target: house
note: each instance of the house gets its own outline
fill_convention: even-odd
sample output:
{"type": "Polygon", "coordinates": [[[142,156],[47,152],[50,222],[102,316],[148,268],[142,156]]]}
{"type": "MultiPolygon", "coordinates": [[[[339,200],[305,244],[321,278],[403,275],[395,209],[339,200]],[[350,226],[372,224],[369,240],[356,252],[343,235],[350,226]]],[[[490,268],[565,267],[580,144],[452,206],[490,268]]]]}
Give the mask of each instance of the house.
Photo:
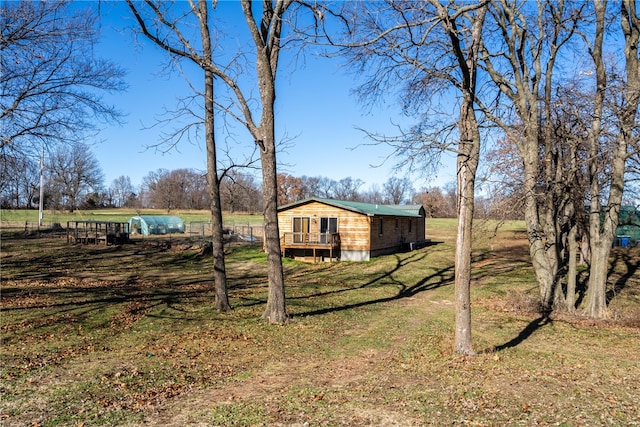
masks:
{"type": "Polygon", "coordinates": [[[280,206],[278,210],[278,222],[280,233],[281,247],[284,256],[331,260],[336,259],[351,261],[367,261],[372,257],[415,248],[425,243],[425,209],[420,205],[385,205],[320,198],[315,197],[280,206]]]}

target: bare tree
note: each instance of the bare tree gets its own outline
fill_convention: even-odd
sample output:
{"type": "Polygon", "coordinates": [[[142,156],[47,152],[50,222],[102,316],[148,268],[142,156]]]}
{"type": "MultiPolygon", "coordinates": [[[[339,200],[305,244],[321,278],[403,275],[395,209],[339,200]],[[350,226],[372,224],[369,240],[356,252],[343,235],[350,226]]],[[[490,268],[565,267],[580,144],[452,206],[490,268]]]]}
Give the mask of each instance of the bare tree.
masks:
{"type": "Polygon", "coordinates": [[[40,169],[38,163],[29,157],[20,155],[0,155],[0,206],[7,208],[30,208],[34,202],[38,200],[39,181],[40,169]]]}
{"type": "Polygon", "coordinates": [[[606,0],[569,6],[562,1],[514,2],[497,0],[492,3],[491,14],[495,37],[485,44],[483,65],[502,96],[494,96],[496,100],[508,100],[508,105],[484,106],[483,111],[499,125],[516,145],[523,168],[523,191],[525,220],[529,236],[530,252],[539,286],[542,311],[548,313],[561,303],[571,310],[574,303],[575,255],[575,226],[585,204],[589,206],[589,232],[583,235],[582,247],[589,245],[591,262],[585,312],[591,317],[604,317],[606,313],[606,291],[607,268],[611,244],[614,237],[623,195],[625,166],[635,141],[636,120],[638,105],[638,20],[634,2],[620,2],[620,16],[608,18],[606,0]],[[625,42],[625,71],[621,72],[606,64],[604,58],[607,19],[618,20],[625,42]],[[593,68],[567,70],[556,65],[563,51],[575,53],[581,46],[593,60],[593,68]],[[571,104],[577,112],[566,112],[564,95],[570,82],[583,80],[583,86],[571,92],[587,101],[571,104]],[[566,300],[562,301],[562,291],[559,281],[568,266],[568,291],[566,300]],[[613,83],[619,75],[626,75],[626,80],[617,92],[613,83]],[[579,128],[569,129],[566,118],[583,122],[579,128]],[[583,34],[584,45],[580,45],[576,34],[583,34]],[[579,173],[588,178],[581,186],[579,173]],[[585,126],[585,116],[592,123],[585,126]],[[592,83],[591,91],[584,87],[592,83]]]}
{"type": "Polygon", "coordinates": [[[135,190],[131,182],[130,177],[126,176],[120,176],[112,181],[110,188],[110,193],[112,200],[112,204],[116,207],[124,207],[128,204],[126,203],[131,199],[131,195],[135,193],[135,190]]]}
{"type": "MultiPolygon", "coordinates": [[[[282,33],[285,15],[292,4],[293,0],[262,1],[261,11],[254,11],[252,1],[242,0],[240,4],[251,42],[252,52],[246,52],[246,56],[253,55],[256,75],[243,90],[242,83],[247,82],[246,73],[250,70],[244,69],[237,72],[237,61],[240,57],[246,60],[244,52],[231,59],[229,63],[221,66],[213,61],[209,24],[209,6],[206,0],[190,0],[188,13],[179,13],[177,18],[171,18],[166,3],[148,1],[144,3],[148,8],[152,18],[145,20],[140,9],[131,0],[127,0],[144,34],[155,43],[173,55],[191,61],[204,71],[205,79],[207,114],[205,125],[213,123],[213,78],[219,79],[231,92],[233,105],[225,107],[225,112],[235,118],[245,126],[259,149],[261,158],[265,232],[265,247],[267,252],[269,289],[266,309],[262,317],[274,323],[281,323],[287,320],[285,298],[284,273],[282,265],[277,216],[277,187],[275,121],[276,78],[282,44],[282,33]],[[200,34],[201,52],[191,43],[188,35],[180,30],[181,19],[185,19],[196,16],[200,34]],[[257,85],[260,100],[249,99],[257,85]],[[240,78],[242,71],[246,74],[240,78]]],[[[215,166],[215,146],[208,145],[208,167],[215,166]]],[[[219,207],[219,187],[212,200],[212,210],[219,207]]],[[[213,189],[217,175],[209,170],[209,178],[213,189]]],[[[213,140],[213,127],[205,132],[211,137],[206,140],[213,140]]],[[[217,231],[214,240],[222,240],[217,231]]],[[[217,265],[215,271],[224,271],[217,265]]]]}
{"type": "Polygon", "coordinates": [[[483,112],[495,122],[517,146],[520,158],[524,166],[523,185],[525,222],[527,226],[531,256],[540,291],[540,302],[542,310],[547,313],[552,310],[555,293],[559,278],[562,242],[556,219],[561,215],[557,201],[562,195],[559,187],[552,184],[557,181],[554,165],[544,159],[550,159],[554,150],[553,130],[551,117],[556,62],[562,49],[569,46],[582,13],[580,9],[567,8],[562,1],[554,4],[544,1],[518,3],[505,0],[495,0],[490,8],[492,39],[483,44],[483,66],[503,96],[493,96],[496,101],[508,100],[508,105],[503,110],[501,105],[483,106],[483,112]],[[517,116],[519,123],[513,123],[512,110],[517,116]],[[540,150],[545,153],[541,160],[540,150]]]}
{"type": "Polygon", "coordinates": [[[589,236],[591,252],[591,263],[586,300],[585,312],[588,316],[598,318],[606,317],[607,313],[606,288],[609,256],[618,223],[623,196],[626,166],[630,151],[638,142],[638,129],[636,120],[640,98],[640,59],[638,52],[640,41],[640,18],[635,0],[626,0],[613,4],[620,7],[620,27],[624,40],[625,80],[615,82],[617,73],[608,76],[603,54],[603,45],[607,8],[606,0],[594,2],[596,20],[595,37],[589,51],[594,61],[596,86],[592,127],[588,135],[589,147],[589,171],[590,187],[589,236]],[[603,154],[601,141],[607,98],[613,101],[612,110],[617,129],[614,144],[609,148],[610,162],[606,167],[608,171],[608,192],[606,206],[600,205],[605,193],[600,178],[605,173],[599,160],[603,154]],[[618,83],[621,89],[621,97],[617,94],[607,97],[605,91],[611,87],[615,89],[618,83]],[[621,99],[618,104],[616,98],[621,99]]]}
{"type": "Polygon", "coordinates": [[[5,1],[0,3],[0,49],[2,53],[0,57],[0,124],[2,131],[0,146],[5,154],[9,150],[26,155],[38,155],[42,146],[49,146],[54,143],[79,141],[86,132],[96,130],[96,122],[113,122],[120,118],[118,111],[103,102],[100,92],[113,92],[125,89],[123,81],[124,71],[111,62],[94,57],[93,47],[97,41],[96,16],[90,8],[73,5],[66,1],[55,0],[42,2],[20,1],[5,1]]]}
{"type": "Polygon", "coordinates": [[[278,204],[279,206],[294,202],[302,199],[303,191],[303,184],[302,179],[288,174],[280,173],[277,175],[278,183],[278,204]]]}
{"type": "Polygon", "coordinates": [[[102,188],[104,177],[98,162],[89,149],[84,144],[75,144],[71,145],[61,145],[49,156],[47,169],[48,173],[47,189],[54,205],[67,208],[71,213],[75,210],[86,195],[92,192],[99,192],[102,188]]]}
{"type": "Polygon", "coordinates": [[[377,184],[372,184],[369,189],[360,195],[361,200],[368,203],[382,204],[387,203],[385,199],[379,185],[377,184]]]}
{"type": "Polygon", "coordinates": [[[431,187],[423,188],[414,195],[412,199],[413,203],[421,204],[425,209],[428,217],[435,218],[455,218],[457,214],[457,198],[455,184],[444,188],[436,187],[431,187]]]}
{"type": "Polygon", "coordinates": [[[334,180],[327,177],[320,177],[320,180],[318,184],[318,191],[319,189],[318,197],[329,198],[336,198],[335,190],[337,186],[337,182],[334,180]]]}
{"type": "Polygon", "coordinates": [[[321,192],[320,190],[322,178],[318,177],[311,177],[304,175],[301,177],[302,185],[302,191],[301,198],[320,197],[321,192]]]}
{"type": "MultiPolygon", "coordinates": [[[[214,128],[214,74],[212,70],[215,66],[213,62],[214,43],[212,39],[209,18],[209,6],[205,0],[189,0],[186,12],[180,3],[169,3],[150,0],[138,3],[126,0],[137,21],[142,32],[148,39],[168,53],[176,62],[187,61],[199,67],[203,73],[203,90],[198,91],[197,96],[202,98],[204,106],[204,122],[207,159],[207,174],[211,206],[213,269],[216,309],[222,312],[231,310],[228,298],[225,261],[224,257],[222,211],[220,195],[220,185],[214,128]],[[194,27],[199,30],[197,36],[190,33],[191,20],[195,21],[194,27]]],[[[178,139],[189,129],[177,131],[174,137],[178,139]]]]}
{"type": "MultiPolygon", "coordinates": [[[[176,169],[171,171],[164,169],[159,169],[151,172],[143,178],[143,187],[150,207],[165,209],[169,211],[177,209],[205,209],[209,202],[206,177],[201,172],[191,169],[176,169]]],[[[122,200],[126,200],[131,192],[122,194],[122,200]]]]}
{"type": "Polygon", "coordinates": [[[253,176],[235,170],[228,172],[221,181],[221,198],[223,209],[233,212],[238,211],[250,212],[252,213],[261,211],[261,206],[260,202],[261,198],[260,189],[253,176]]]}
{"type": "Polygon", "coordinates": [[[472,223],[473,219],[475,178],[480,153],[480,134],[474,108],[478,70],[478,56],[487,2],[461,5],[455,2],[442,3],[434,0],[429,2],[401,2],[389,1],[358,4],[355,9],[340,14],[346,17],[348,39],[342,45],[357,73],[366,76],[366,82],[358,89],[361,99],[368,100],[399,87],[400,100],[404,113],[422,118],[419,124],[395,137],[381,136],[369,133],[375,142],[389,144],[400,159],[400,168],[417,166],[427,174],[439,164],[439,155],[444,149],[457,152],[458,202],[459,223],[457,239],[455,280],[456,296],[456,326],[454,349],[457,353],[472,354],[470,288],[472,223]],[[437,95],[455,89],[459,97],[459,109],[456,122],[443,123],[445,109],[433,101],[437,95]]]}
{"type": "Polygon", "coordinates": [[[342,179],[335,183],[333,190],[333,197],[341,200],[352,201],[359,201],[360,199],[359,188],[365,183],[359,179],[355,179],[351,177],[347,177],[342,179]]]}
{"type": "Polygon", "coordinates": [[[414,191],[412,183],[410,179],[405,177],[406,178],[390,177],[383,185],[384,194],[388,203],[398,205],[412,198],[414,191]]]}

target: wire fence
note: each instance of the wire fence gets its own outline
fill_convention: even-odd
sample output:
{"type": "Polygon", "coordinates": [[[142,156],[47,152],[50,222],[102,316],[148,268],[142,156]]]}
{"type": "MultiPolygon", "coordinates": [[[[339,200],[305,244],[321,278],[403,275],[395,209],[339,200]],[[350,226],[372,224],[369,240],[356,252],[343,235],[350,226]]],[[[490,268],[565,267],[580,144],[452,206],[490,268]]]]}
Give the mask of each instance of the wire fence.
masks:
{"type": "MultiPolygon", "coordinates": [[[[234,241],[261,244],[264,239],[264,226],[261,224],[248,224],[228,223],[223,225],[223,236],[226,241],[234,241]]],[[[43,222],[41,226],[37,221],[0,221],[0,230],[9,231],[31,233],[44,232],[42,233],[59,232],[66,233],[66,224],[62,224],[57,222],[43,222]]],[[[196,239],[210,239],[212,236],[212,226],[211,222],[193,221],[186,224],[184,236],[196,239]]],[[[145,238],[136,234],[136,238],[145,238]]],[[[173,233],[172,236],[177,236],[182,235],[173,233]]]]}

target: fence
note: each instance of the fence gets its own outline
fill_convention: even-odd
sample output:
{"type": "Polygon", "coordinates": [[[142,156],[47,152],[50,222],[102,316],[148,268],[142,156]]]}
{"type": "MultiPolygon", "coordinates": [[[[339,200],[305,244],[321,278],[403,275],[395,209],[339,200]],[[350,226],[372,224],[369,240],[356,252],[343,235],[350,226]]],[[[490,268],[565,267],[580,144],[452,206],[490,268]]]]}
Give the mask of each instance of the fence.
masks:
{"type": "Polygon", "coordinates": [[[25,232],[48,231],[64,231],[64,229],[60,223],[56,222],[45,222],[40,226],[37,221],[1,221],[0,225],[0,229],[8,230],[8,229],[24,231],[25,232]]]}
{"type": "MultiPolygon", "coordinates": [[[[233,223],[229,224],[223,224],[223,233],[226,239],[256,243],[262,242],[264,238],[264,228],[262,224],[240,224],[233,223]]],[[[188,224],[187,229],[187,235],[194,237],[210,237],[212,234],[212,224],[209,222],[205,222],[193,221],[188,224]]]]}
{"type": "MultiPolygon", "coordinates": [[[[226,240],[254,243],[262,243],[264,239],[264,226],[261,224],[245,224],[229,223],[223,225],[223,233],[226,240]]],[[[64,232],[65,228],[60,223],[54,222],[44,222],[40,227],[37,221],[2,221],[0,225],[0,229],[7,230],[11,229],[19,231],[29,232],[48,231],[55,231],[64,232]]],[[[185,228],[185,235],[189,237],[198,238],[211,238],[212,232],[212,226],[210,222],[198,221],[191,221],[185,228]]]]}

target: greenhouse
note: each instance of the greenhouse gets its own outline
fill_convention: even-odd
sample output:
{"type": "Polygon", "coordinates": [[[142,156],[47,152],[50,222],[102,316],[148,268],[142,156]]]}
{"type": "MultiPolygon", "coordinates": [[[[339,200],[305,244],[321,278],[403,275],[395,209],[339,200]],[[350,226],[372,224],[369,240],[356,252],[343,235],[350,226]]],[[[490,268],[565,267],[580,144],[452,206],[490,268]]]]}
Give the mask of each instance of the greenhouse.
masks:
{"type": "Polygon", "coordinates": [[[168,215],[142,215],[130,218],[128,222],[131,234],[154,235],[160,235],[185,232],[185,224],[180,217],[168,215]]]}

